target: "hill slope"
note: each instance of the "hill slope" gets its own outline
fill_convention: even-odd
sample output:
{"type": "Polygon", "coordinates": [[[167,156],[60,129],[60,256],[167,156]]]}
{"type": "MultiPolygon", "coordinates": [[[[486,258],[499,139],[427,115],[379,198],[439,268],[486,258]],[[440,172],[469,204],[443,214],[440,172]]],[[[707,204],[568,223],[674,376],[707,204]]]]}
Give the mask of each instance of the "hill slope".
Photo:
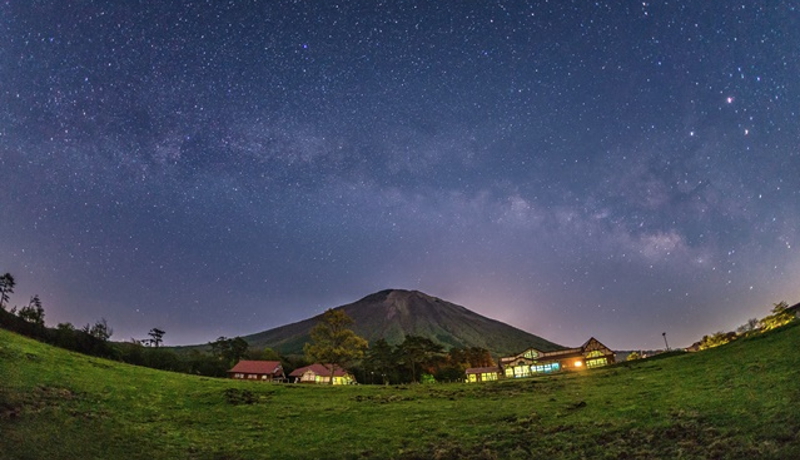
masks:
{"type": "Polygon", "coordinates": [[[374,459],[463,458],[467,459],[522,458],[578,459],[585,458],[674,458],[777,459],[800,458],[800,386],[800,321],[785,328],[703,352],[631,362],[584,372],[478,384],[415,385],[398,387],[367,385],[340,387],[266,383],[204,378],[152,370],[67,352],[0,329],[0,459],[172,459],[353,458],[374,459]]]}
{"type": "MultiPolygon", "coordinates": [[[[365,297],[353,303],[338,307],[355,320],[354,331],[371,343],[383,337],[392,345],[399,344],[408,334],[426,337],[449,348],[456,347],[482,347],[497,355],[513,354],[532,346],[544,351],[556,350],[562,347],[535,335],[477,314],[463,307],[417,291],[397,290],[384,290],[365,297]]],[[[322,314],[306,320],[244,337],[252,346],[272,348],[284,354],[302,354],[303,344],[310,340],[309,331],[318,322],[322,314]]]]}

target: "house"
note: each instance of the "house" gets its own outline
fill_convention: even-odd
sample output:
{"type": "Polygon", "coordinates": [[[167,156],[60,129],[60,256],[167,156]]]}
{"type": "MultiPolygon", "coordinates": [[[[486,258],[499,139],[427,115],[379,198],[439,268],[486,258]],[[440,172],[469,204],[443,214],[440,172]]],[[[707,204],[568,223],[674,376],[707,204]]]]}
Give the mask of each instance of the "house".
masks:
{"type": "Polygon", "coordinates": [[[230,378],[237,379],[264,381],[284,381],[285,375],[281,363],[277,361],[245,360],[240,360],[234,367],[227,371],[230,378]]]}
{"type": "Polygon", "coordinates": [[[800,303],[796,304],[786,308],[787,312],[794,315],[795,317],[800,318],[800,303]]]}
{"type": "Polygon", "coordinates": [[[468,368],[465,372],[467,382],[472,383],[491,381],[495,381],[499,379],[502,371],[499,367],[479,367],[475,368],[468,368]]]}
{"type": "Polygon", "coordinates": [[[580,347],[548,352],[543,352],[533,348],[528,349],[516,355],[501,358],[500,363],[503,370],[503,376],[511,378],[527,377],[538,374],[565,371],[575,371],[608,365],[615,362],[615,356],[613,351],[592,337],[580,347]]]}
{"type": "MultiPolygon", "coordinates": [[[[316,363],[303,367],[299,368],[290,373],[289,376],[294,379],[294,383],[308,383],[331,384],[331,371],[332,365],[316,363]]],[[[350,373],[338,366],[333,366],[333,385],[339,385],[352,384],[356,383],[355,377],[350,373]]]]}

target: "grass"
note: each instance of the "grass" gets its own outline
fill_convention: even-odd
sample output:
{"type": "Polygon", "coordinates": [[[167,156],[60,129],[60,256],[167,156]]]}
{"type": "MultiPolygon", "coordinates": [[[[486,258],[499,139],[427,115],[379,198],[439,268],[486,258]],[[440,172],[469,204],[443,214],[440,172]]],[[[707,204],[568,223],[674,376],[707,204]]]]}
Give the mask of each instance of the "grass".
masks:
{"type": "Polygon", "coordinates": [[[703,352],[627,363],[587,372],[480,384],[327,387],[230,381],[174,374],[112,362],[68,352],[0,330],[0,458],[5,459],[181,459],[344,458],[450,459],[539,458],[570,459],[593,458],[775,459],[800,458],[800,325],[796,322],[787,328],[703,352]]]}

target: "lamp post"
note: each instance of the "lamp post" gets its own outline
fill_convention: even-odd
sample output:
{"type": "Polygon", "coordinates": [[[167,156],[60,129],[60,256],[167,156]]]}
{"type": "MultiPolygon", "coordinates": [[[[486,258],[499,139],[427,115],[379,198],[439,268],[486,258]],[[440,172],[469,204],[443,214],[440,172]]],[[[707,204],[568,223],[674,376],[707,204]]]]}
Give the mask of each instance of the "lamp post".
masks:
{"type": "Polygon", "coordinates": [[[666,351],[670,351],[670,349],[667,340],[666,336],[666,332],[663,332],[662,335],[664,339],[665,343],[666,351]]]}

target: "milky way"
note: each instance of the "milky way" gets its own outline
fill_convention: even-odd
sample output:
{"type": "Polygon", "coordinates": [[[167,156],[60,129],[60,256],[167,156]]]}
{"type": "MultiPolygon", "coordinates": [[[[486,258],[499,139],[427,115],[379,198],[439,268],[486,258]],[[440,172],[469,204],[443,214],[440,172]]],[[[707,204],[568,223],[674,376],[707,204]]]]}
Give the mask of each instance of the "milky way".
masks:
{"type": "Polygon", "coordinates": [[[144,337],[152,326],[165,330],[167,344],[194,343],[260,331],[302,319],[385,288],[418,289],[566,345],[576,346],[592,335],[615,349],[661,347],[663,331],[677,347],[768,313],[775,301],[800,302],[800,12],[794,2],[669,2],[342,2],[12,2],[0,5],[0,272],[11,272],[18,282],[12,305],[39,293],[50,325],[66,321],[80,325],[106,317],[118,340],[144,337]]]}

